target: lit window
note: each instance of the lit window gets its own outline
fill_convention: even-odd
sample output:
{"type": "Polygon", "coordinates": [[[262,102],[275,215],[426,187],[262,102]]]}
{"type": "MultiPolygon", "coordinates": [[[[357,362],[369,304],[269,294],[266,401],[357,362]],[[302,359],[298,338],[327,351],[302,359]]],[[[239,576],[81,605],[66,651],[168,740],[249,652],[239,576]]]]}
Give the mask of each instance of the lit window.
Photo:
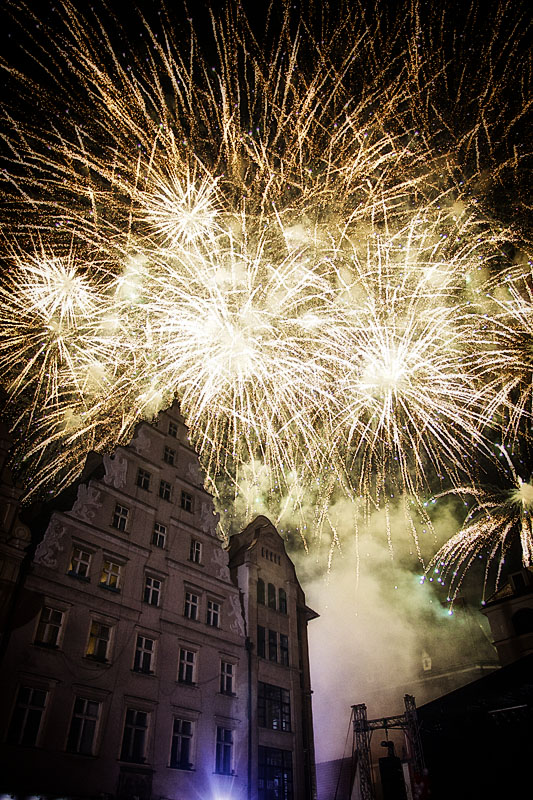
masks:
{"type": "Polygon", "coordinates": [[[171,484],[165,480],[161,480],[159,488],[159,496],[163,499],[167,501],[171,501],[171,484]]]}
{"type": "Polygon", "coordinates": [[[111,627],[94,620],[91,623],[89,639],[86,655],[96,660],[103,662],[107,660],[110,641],[111,631],[111,627]]]}
{"type": "Polygon", "coordinates": [[[233,695],[234,664],[225,661],[221,661],[220,686],[220,691],[222,694],[233,695]]]}
{"type": "Polygon", "coordinates": [[[177,437],[178,433],[178,426],[177,424],[173,422],[169,422],[168,431],[169,435],[175,438],[177,437]]]}
{"type": "Polygon", "coordinates": [[[180,648],[179,654],[178,677],[178,681],[181,683],[194,684],[195,680],[196,662],[196,652],[182,648],[180,648]]]}
{"type": "Polygon", "coordinates": [[[184,769],[189,770],[193,768],[192,756],[193,723],[191,721],[175,718],[173,724],[172,742],[171,746],[170,767],[178,769],[184,769]]]}
{"type": "Polygon", "coordinates": [[[206,620],[207,624],[213,627],[220,627],[220,618],[221,604],[215,601],[208,600],[207,605],[207,613],[206,620]]]}
{"type": "Polygon", "coordinates": [[[192,539],[190,544],[190,548],[189,557],[190,561],[199,564],[201,561],[201,557],[202,545],[198,540],[192,539]]]}
{"type": "Polygon", "coordinates": [[[268,587],[268,606],[273,609],[276,609],[276,590],[273,584],[269,582],[268,587]]]}
{"type": "Polygon", "coordinates": [[[112,521],[112,526],[117,529],[121,531],[125,531],[127,523],[128,515],[128,508],[116,503],[112,521]]]}
{"type": "Polygon", "coordinates": [[[161,593],[162,581],[146,575],[145,580],[144,597],[143,595],[144,602],[154,606],[159,606],[161,593]]]}
{"type": "Polygon", "coordinates": [[[263,580],[259,577],[257,584],[257,603],[264,605],[265,603],[265,584],[263,580]]]}
{"type": "Polygon", "coordinates": [[[199,602],[199,596],[195,594],[190,592],[186,592],[185,597],[184,616],[189,619],[194,620],[198,620],[199,602]]]}
{"type": "Polygon", "coordinates": [[[96,731],[100,708],[100,703],[87,698],[77,697],[75,701],[67,742],[67,751],[92,756],[96,731]]]}
{"type": "Polygon", "coordinates": [[[47,698],[47,691],[30,687],[21,686],[18,691],[16,703],[11,720],[7,737],[8,743],[32,746],[36,744],[47,698]]]}
{"type": "Polygon", "coordinates": [[[59,640],[60,633],[63,622],[63,612],[45,605],[42,610],[36,634],[35,643],[51,647],[57,647],[59,640]]]}
{"type": "Polygon", "coordinates": [[[154,529],[152,537],[152,544],[160,548],[164,548],[166,544],[166,538],[167,530],[166,526],[160,523],[156,522],[154,525],[154,529]]]}
{"type": "Polygon", "coordinates": [[[155,640],[139,635],[137,635],[134,659],[133,671],[149,674],[153,673],[153,664],[155,648],[155,640]]]}
{"type": "Polygon", "coordinates": [[[290,694],[288,690],[280,687],[265,683],[259,681],[258,694],[258,722],[259,726],[275,730],[287,731],[291,731],[290,712],[290,694]]]}
{"type": "Polygon", "coordinates": [[[216,753],[216,757],[215,772],[221,774],[232,774],[233,743],[233,730],[217,726],[216,753]]]}
{"type": "Polygon", "coordinates": [[[286,614],[287,612],[287,597],[285,589],[280,588],[278,593],[279,601],[278,608],[280,612],[286,614]]]}
{"type": "Polygon", "coordinates": [[[117,591],[119,590],[121,570],[121,565],[120,565],[109,560],[105,559],[103,565],[100,581],[100,585],[106,588],[117,591]]]}
{"type": "Polygon", "coordinates": [[[289,651],[288,636],[280,633],[280,663],[285,666],[289,666],[289,651]]]}
{"type": "Polygon", "coordinates": [[[163,453],[163,459],[166,463],[170,465],[174,465],[175,463],[176,451],[165,445],[163,453]]]}
{"type": "Polygon", "coordinates": [[[137,473],[137,477],[136,482],[137,486],[147,491],[150,491],[151,473],[141,468],[139,468],[137,473]]]}
{"type": "Polygon", "coordinates": [[[277,631],[268,630],[268,657],[270,661],[278,661],[277,646],[277,631]]]}
{"type": "Polygon", "coordinates": [[[257,625],[257,648],[258,656],[264,658],[266,657],[266,631],[263,626],[257,625]]]}
{"type": "Polygon", "coordinates": [[[143,763],[145,759],[146,740],[148,725],[148,713],[144,711],[128,708],[126,714],[120,760],[137,763],[143,763]]]}
{"type": "Polygon", "coordinates": [[[68,572],[71,575],[88,580],[89,578],[89,573],[91,558],[91,554],[77,547],[74,547],[72,553],[71,559],[68,572]]]}
{"type": "Polygon", "coordinates": [[[293,800],[292,757],[292,751],[283,750],[259,746],[258,773],[258,800],[293,800]]]}
{"type": "Polygon", "coordinates": [[[187,492],[182,490],[180,504],[182,509],[190,513],[194,512],[193,511],[193,499],[192,495],[187,492]]]}

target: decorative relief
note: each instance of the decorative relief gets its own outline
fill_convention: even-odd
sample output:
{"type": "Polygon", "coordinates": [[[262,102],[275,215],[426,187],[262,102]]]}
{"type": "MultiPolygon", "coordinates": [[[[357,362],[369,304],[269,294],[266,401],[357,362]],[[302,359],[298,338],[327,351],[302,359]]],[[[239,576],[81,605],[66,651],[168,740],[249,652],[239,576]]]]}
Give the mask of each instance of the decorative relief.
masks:
{"type": "Polygon", "coordinates": [[[101,492],[94,487],[81,484],[78,488],[78,492],[77,499],[72,508],[72,513],[82,520],[91,523],[93,521],[97,511],[102,508],[101,496],[101,492]]]}
{"type": "Polygon", "coordinates": [[[200,519],[199,523],[202,531],[213,536],[216,536],[216,530],[220,517],[220,513],[214,513],[213,510],[212,503],[203,501],[201,505],[200,519]]]}
{"type": "Polygon", "coordinates": [[[151,439],[146,427],[140,426],[136,435],[132,440],[130,445],[138,454],[143,455],[149,454],[151,447],[151,439]]]}
{"type": "Polygon", "coordinates": [[[66,527],[56,520],[52,519],[48,527],[42,540],[35,551],[34,563],[53,568],[57,567],[57,562],[58,554],[62,552],[64,548],[62,544],[63,537],[67,531],[66,527]]]}
{"type": "Polygon", "coordinates": [[[220,547],[213,547],[211,564],[215,567],[217,577],[223,580],[229,580],[228,557],[225,551],[220,547]]]}
{"type": "Polygon", "coordinates": [[[230,628],[231,632],[244,636],[245,634],[244,623],[242,617],[242,612],[238,597],[233,594],[230,597],[230,608],[229,615],[230,619],[233,618],[230,622],[230,628]]]}
{"type": "Polygon", "coordinates": [[[126,484],[128,463],[126,458],[120,457],[117,453],[113,456],[105,454],[103,458],[105,469],[105,475],[103,480],[106,484],[118,489],[123,488],[126,484]]]}
{"type": "Polygon", "coordinates": [[[190,482],[198,486],[203,486],[204,481],[204,477],[199,466],[195,460],[188,462],[187,471],[187,477],[190,482]]]}

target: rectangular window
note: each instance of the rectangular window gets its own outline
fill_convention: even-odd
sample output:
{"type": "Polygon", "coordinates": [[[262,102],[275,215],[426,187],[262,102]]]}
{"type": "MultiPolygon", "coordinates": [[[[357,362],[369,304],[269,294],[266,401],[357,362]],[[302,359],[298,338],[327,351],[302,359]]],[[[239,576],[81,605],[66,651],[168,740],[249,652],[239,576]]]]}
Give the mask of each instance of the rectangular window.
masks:
{"type": "Polygon", "coordinates": [[[109,647],[111,635],[111,627],[94,620],[91,623],[89,640],[86,655],[96,660],[104,662],[108,659],[109,647]]]}
{"type": "Polygon", "coordinates": [[[34,643],[51,647],[58,647],[60,633],[63,622],[63,613],[59,610],[46,606],[42,609],[34,643]]]}
{"type": "Polygon", "coordinates": [[[220,685],[220,691],[222,694],[233,695],[234,664],[221,660],[220,685]]]}
{"type": "Polygon", "coordinates": [[[196,664],[196,652],[181,648],[180,647],[179,656],[178,680],[180,683],[195,684],[196,664]]]}
{"type": "Polygon", "coordinates": [[[258,781],[258,800],[293,800],[292,752],[278,749],[259,746],[258,781]]]}
{"type": "Polygon", "coordinates": [[[209,600],[207,602],[207,611],[206,620],[207,624],[213,627],[220,627],[220,618],[221,604],[215,601],[209,600]]]}
{"type": "Polygon", "coordinates": [[[178,769],[184,769],[189,770],[193,768],[192,757],[193,724],[192,721],[175,718],[173,724],[172,742],[171,746],[170,767],[178,769]]]}
{"type": "Polygon", "coordinates": [[[278,606],[279,611],[284,614],[287,614],[287,598],[286,591],[280,587],[278,594],[279,601],[278,606]]]}
{"type": "Polygon", "coordinates": [[[111,590],[119,591],[121,571],[121,565],[118,564],[107,559],[104,559],[101,577],[100,580],[100,585],[111,590]]]}
{"type": "Polygon", "coordinates": [[[195,594],[190,592],[186,592],[185,597],[184,616],[189,619],[194,620],[198,620],[199,604],[199,596],[195,594]]]}
{"type": "Polygon", "coordinates": [[[168,432],[171,437],[177,438],[178,432],[178,426],[177,424],[173,422],[169,422],[168,428],[168,432]]]}
{"type": "Polygon", "coordinates": [[[166,545],[166,540],[167,530],[166,526],[160,523],[156,522],[154,525],[154,529],[152,537],[152,544],[163,549],[166,545]]]}
{"type": "Polygon", "coordinates": [[[176,451],[168,446],[164,446],[163,457],[164,462],[170,465],[174,465],[175,463],[176,451]]]}
{"type": "Polygon", "coordinates": [[[217,726],[216,753],[216,760],[215,769],[216,773],[228,775],[232,773],[233,743],[233,730],[217,726]]]}
{"type": "Polygon", "coordinates": [[[67,742],[67,751],[87,755],[93,755],[93,751],[96,731],[100,708],[100,703],[87,698],[77,697],[75,701],[67,742]]]}
{"type": "Polygon", "coordinates": [[[88,580],[89,578],[89,573],[91,558],[91,554],[77,547],[73,547],[68,573],[77,577],[88,580]]]}
{"type": "Polygon", "coordinates": [[[275,610],[276,608],[276,589],[272,583],[268,583],[268,606],[275,610]]]}
{"type": "Polygon", "coordinates": [[[159,488],[159,496],[163,499],[167,501],[171,501],[171,484],[165,480],[161,480],[159,488]]]}
{"type": "Polygon", "coordinates": [[[143,595],[144,602],[154,606],[159,606],[161,595],[162,581],[146,575],[145,580],[144,597],[143,595]]]}
{"type": "Polygon", "coordinates": [[[137,634],[134,658],[134,664],[133,669],[137,672],[142,672],[148,674],[152,674],[153,672],[155,648],[155,640],[137,634]]]}
{"type": "Polygon", "coordinates": [[[148,726],[148,713],[143,711],[127,708],[120,759],[124,761],[139,763],[144,762],[145,758],[146,739],[148,726]]]}
{"type": "Polygon", "coordinates": [[[198,564],[201,562],[201,558],[202,544],[198,540],[192,539],[190,543],[190,547],[189,558],[190,561],[198,564]]]}
{"type": "Polygon", "coordinates": [[[181,494],[180,504],[181,508],[187,512],[192,513],[193,511],[193,498],[191,494],[183,490],[182,489],[181,494]]]}
{"type": "Polygon", "coordinates": [[[121,531],[125,531],[127,523],[129,509],[128,508],[116,503],[112,521],[112,526],[117,529],[121,531]]]}
{"type": "Polygon", "coordinates": [[[18,691],[16,703],[8,730],[7,741],[12,744],[33,746],[36,744],[47,698],[47,691],[30,687],[21,686],[18,691]]]}
{"type": "Polygon", "coordinates": [[[145,490],[150,491],[151,473],[139,467],[137,474],[136,482],[137,486],[145,490]]]}
{"type": "Polygon", "coordinates": [[[257,652],[259,657],[266,658],[266,631],[263,626],[257,625],[257,652]]]}
{"type": "Polygon", "coordinates": [[[288,690],[267,683],[259,682],[258,691],[258,722],[259,726],[274,730],[291,731],[290,706],[290,694],[288,690]]]}
{"type": "Polygon", "coordinates": [[[289,666],[289,649],[288,636],[280,633],[280,663],[285,666],[289,666]]]}
{"type": "Polygon", "coordinates": [[[278,661],[277,640],[277,631],[268,630],[268,659],[271,661],[278,661]]]}

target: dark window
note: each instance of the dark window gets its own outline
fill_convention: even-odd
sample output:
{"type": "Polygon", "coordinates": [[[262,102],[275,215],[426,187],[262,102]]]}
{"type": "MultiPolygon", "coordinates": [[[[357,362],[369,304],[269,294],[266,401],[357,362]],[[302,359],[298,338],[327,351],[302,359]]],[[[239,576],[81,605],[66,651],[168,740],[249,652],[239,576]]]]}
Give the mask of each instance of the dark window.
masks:
{"type": "Polygon", "coordinates": [[[512,615],[512,622],[517,636],[518,636],[533,632],[533,609],[527,608],[522,608],[512,615]]]}
{"type": "Polygon", "coordinates": [[[14,744],[32,746],[36,744],[47,697],[47,692],[44,690],[21,686],[18,692],[16,703],[9,727],[7,739],[9,743],[14,744]]]}
{"type": "Polygon", "coordinates": [[[138,763],[144,762],[145,758],[145,752],[146,738],[148,723],[148,712],[131,709],[127,709],[123,737],[120,760],[138,763]]]}
{"type": "Polygon", "coordinates": [[[91,623],[89,639],[86,655],[96,660],[104,662],[107,660],[111,634],[111,627],[94,620],[91,623]]]}
{"type": "Polygon", "coordinates": [[[175,718],[173,724],[172,742],[171,749],[170,765],[172,768],[189,770],[193,768],[192,757],[192,746],[193,726],[192,721],[175,718]]]}
{"type": "Polygon", "coordinates": [[[194,512],[193,511],[193,499],[192,495],[187,492],[182,490],[180,504],[182,509],[190,513],[194,512]]]}
{"type": "Polygon", "coordinates": [[[198,620],[199,602],[199,596],[195,594],[190,592],[186,592],[185,597],[184,616],[192,620],[198,620]]]}
{"type": "Polygon", "coordinates": [[[220,627],[220,620],[221,604],[215,601],[209,600],[207,602],[207,611],[206,620],[207,624],[211,626],[216,628],[220,627]]]}
{"type": "Polygon", "coordinates": [[[169,422],[168,428],[168,432],[170,436],[176,438],[178,434],[178,426],[177,424],[173,422],[169,422]]]}
{"type": "Polygon", "coordinates": [[[285,666],[289,666],[289,651],[288,636],[280,633],[280,663],[285,666]]]}
{"type": "Polygon", "coordinates": [[[287,612],[287,598],[286,591],[280,587],[278,594],[279,599],[278,608],[280,612],[286,614],[287,612]]]}
{"type": "Polygon", "coordinates": [[[178,682],[189,684],[194,684],[195,680],[196,658],[196,652],[181,648],[179,654],[178,682]]]}
{"type": "Polygon", "coordinates": [[[268,587],[268,606],[273,609],[276,609],[276,590],[273,584],[269,582],[268,587]]]}
{"type": "Polygon", "coordinates": [[[136,482],[137,486],[147,491],[150,489],[151,476],[150,472],[147,471],[141,468],[139,468],[137,473],[137,477],[136,482]]]}
{"type": "Polygon", "coordinates": [[[167,501],[171,501],[171,484],[164,480],[161,479],[159,489],[159,496],[163,499],[167,501]]]}
{"type": "Polygon", "coordinates": [[[259,681],[258,694],[258,721],[260,726],[274,730],[291,731],[290,706],[290,694],[288,690],[280,687],[265,683],[259,681]]]}
{"type": "Polygon", "coordinates": [[[268,630],[268,659],[271,661],[278,661],[277,631],[268,630]]]}
{"type": "Polygon", "coordinates": [[[221,774],[231,774],[232,770],[233,730],[217,726],[216,753],[216,759],[215,772],[221,774]]]}
{"type": "Polygon", "coordinates": [[[77,753],[88,755],[92,755],[93,751],[96,728],[99,715],[100,703],[87,698],[77,697],[75,701],[73,713],[67,741],[67,751],[77,753]]]}
{"type": "Polygon", "coordinates": [[[259,746],[258,791],[258,800],[293,800],[292,755],[291,751],[282,750],[259,746]]]}
{"type": "Polygon", "coordinates": [[[144,597],[143,595],[144,602],[154,606],[159,606],[161,593],[162,581],[154,578],[150,576],[146,576],[145,580],[144,597]]]}
{"type": "Polygon", "coordinates": [[[49,647],[57,647],[60,633],[63,621],[63,612],[45,605],[42,610],[35,641],[38,644],[45,645],[49,647]]]}
{"type": "Polygon", "coordinates": [[[164,446],[163,459],[166,463],[170,465],[174,465],[175,461],[176,451],[170,447],[164,446]]]}
{"type": "Polygon", "coordinates": [[[141,672],[149,674],[153,672],[153,661],[155,649],[155,641],[141,635],[137,635],[134,659],[133,671],[141,672]]]}
{"type": "Polygon", "coordinates": [[[222,694],[233,695],[233,688],[234,666],[232,663],[221,661],[220,686],[220,691],[222,694]]]}
{"type": "Polygon", "coordinates": [[[152,544],[160,548],[164,548],[166,544],[166,535],[167,531],[166,526],[160,523],[156,522],[154,525],[154,529],[152,537],[152,544]]]}
{"type": "Polygon", "coordinates": [[[198,540],[192,539],[190,543],[190,547],[189,558],[190,561],[199,564],[201,561],[201,557],[202,545],[198,540]]]}
{"type": "Polygon", "coordinates": [[[112,521],[112,526],[121,531],[125,531],[127,523],[128,513],[128,508],[125,507],[116,503],[112,521]]]}
{"type": "Polygon", "coordinates": [[[77,547],[73,547],[72,554],[68,572],[72,575],[74,575],[79,578],[88,579],[91,559],[91,554],[77,547]]]}
{"type": "Polygon", "coordinates": [[[257,603],[265,605],[265,584],[263,580],[259,577],[257,584],[257,603]]]}
{"type": "Polygon", "coordinates": [[[257,652],[259,657],[266,658],[266,631],[263,626],[257,625],[257,652]]]}

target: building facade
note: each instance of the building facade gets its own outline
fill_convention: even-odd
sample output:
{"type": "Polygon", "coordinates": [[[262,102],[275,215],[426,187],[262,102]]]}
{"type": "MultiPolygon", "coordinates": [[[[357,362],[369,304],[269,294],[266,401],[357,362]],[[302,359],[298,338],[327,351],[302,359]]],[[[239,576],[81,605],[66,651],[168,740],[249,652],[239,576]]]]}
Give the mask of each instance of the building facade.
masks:
{"type": "MultiPolygon", "coordinates": [[[[92,460],[89,472],[61,499],[45,521],[45,531],[24,584],[24,603],[10,621],[7,648],[1,665],[0,712],[2,773],[0,791],[54,797],[93,797],[186,800],[197,797],[216,800],[306,800],[312,796],[302,790],[303,761],[310,746],[299,742],[304,729],[312,744],[312,729],[300,724],[299,717],[308,713],[297,696],[290,707],[290,740],[292,780],[279,794],[278,782],[261,786],[258,762],[266,744],[279,745],[263,704],[273,714],[269,690],[256,693],[257,682],[251,684],[249,623],[246,618],[248,587],[238,582],[216,532],[217,515],[176,405],[159,415],[156,424],[140,423],[129,446],[118,447],[112,455],[92,460]]],[[[291,638],[303,635],[302,600],[295,583],[285,589],[295,620],[290,622],[287,609],[283,648],[290,650],[290,674],[298,672],[301,645],[291,638]]],[[[301,681],[308,687],[307,649],[301,681]]],[[[270,525],[269,536],[283,547],[281,538],[270,525]]],[[[263,681],[282,686],[264,672],[263,681]]]]}
{"type": "Polygon", "coordinates": [[[499,659],[503,667],[527,655],[533,654],[533,570],[529,568],[523,568],[511,574],[507,582],[486,601],[483,611],[488,620],[499,659]]]}

